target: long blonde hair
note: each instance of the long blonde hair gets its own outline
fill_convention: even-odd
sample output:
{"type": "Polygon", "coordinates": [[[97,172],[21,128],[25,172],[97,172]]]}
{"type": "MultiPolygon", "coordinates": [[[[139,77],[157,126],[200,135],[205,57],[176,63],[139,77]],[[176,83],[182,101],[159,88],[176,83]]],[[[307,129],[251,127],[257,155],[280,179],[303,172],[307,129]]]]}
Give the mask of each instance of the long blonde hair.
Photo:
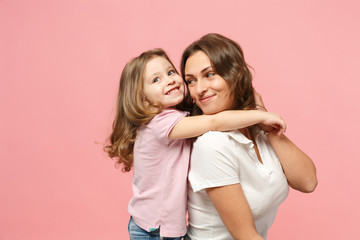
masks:
{"type": "Polygon", "coordinates": [[[133,164],[133,151],[137,133],[137,129],[144,124],[148,123],[150,120],[162,110],[162,105],[159,103],[152,103],[144,104],[146,98],[143,92],[143,77],[146,65],[153,57],[157,56],[164,57],[167,61],[174,66],[163,49],[155,49],[144,52],[142,54],[128,62],[124,68],[121,75],[117,101],[117,106],[116,115],[112,125],[113,130],[103,150],[112,158],[116,157],[116,166],[123,164],[122,170],[126,172],[130,171],[133,164]]]}

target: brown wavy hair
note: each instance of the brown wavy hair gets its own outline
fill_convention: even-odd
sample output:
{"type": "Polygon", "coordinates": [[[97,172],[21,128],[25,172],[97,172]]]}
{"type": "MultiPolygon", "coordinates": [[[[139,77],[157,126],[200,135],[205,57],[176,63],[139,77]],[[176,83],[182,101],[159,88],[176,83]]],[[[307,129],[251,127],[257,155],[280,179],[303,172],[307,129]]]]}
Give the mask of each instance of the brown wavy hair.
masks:
{"type": "Polygon", "coordinates": [[[162,107],[161,103],[153,103],[145,102],[146,98],[143,92],[143,77],[146,65],[153,57],[157,56],[164,57],[167,61],[174,66],[167,55],[164,50],[157,48],[143,53],[126,64],[121,74],[117,102],[116,115],[112,126],[113,130],[103,150],[112,158],[116,158],[116,167],[123,164],[122,171],[127,172],[131,170],[133,163],[133,151],[137,133],[137,129],[144,124],[148,123],[151,119],[161,111],[162,107]]]}
{"type": "MultiPolygon", "coordinates": [[[[209,58],[213,68],[217,74],[218,74],[225,80],[234,99],[232,109],[245,110],[255,109],[255,103],[254,90],[252,84],[252,74],[249,68],[250,68],[245,61],[244,55],[242,50],[238,43],[222,35],[210,32],[191,44],[184,50],[181,61],[181,74],[186,84],[185,77],[185,66],[188,58],[198,51],[203,51],[209,58]]],[[[195,104],[193,104],[191,109],[192,115],[198,115],[202,114],[201,109],[195,104]]],[[[192,102],[191,97],[188,94],[186,101],[188,105],[192,102]]]]}

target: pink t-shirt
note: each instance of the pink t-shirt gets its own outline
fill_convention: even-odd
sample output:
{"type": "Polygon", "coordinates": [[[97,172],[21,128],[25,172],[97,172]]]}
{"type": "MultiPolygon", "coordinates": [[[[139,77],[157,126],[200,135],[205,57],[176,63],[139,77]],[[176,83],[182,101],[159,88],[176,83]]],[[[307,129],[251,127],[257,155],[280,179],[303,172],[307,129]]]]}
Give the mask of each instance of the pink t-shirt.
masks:
{"type": "Polygon", "coordinates": [[[129,203],[128,210],[137,225],[148,231],[154,228],[160,227],[160,236],[167,237],[177,237],[185,235],[186,231],[187,178],[191,144],[191,139],[168,140],[168,135],[177,122],[187,115],[188,113],[173,109],[165,109],[157,115],[147,124],[139,128],[137,134],[137,138],[134,147],[134,174],[132,184],[133,196],[129,203]]]}

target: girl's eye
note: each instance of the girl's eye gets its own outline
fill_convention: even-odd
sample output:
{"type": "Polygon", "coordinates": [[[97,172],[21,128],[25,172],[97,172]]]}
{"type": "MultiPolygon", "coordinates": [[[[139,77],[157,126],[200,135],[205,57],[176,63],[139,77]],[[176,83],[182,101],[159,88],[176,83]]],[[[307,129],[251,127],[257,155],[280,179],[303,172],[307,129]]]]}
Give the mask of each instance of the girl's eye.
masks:
{"type": "Polygon", "coordinates": [[[159,77],[155,77],[152,82],[155,83],[161,80],[160,79],[159,77]]]}
{"type": "Polygon", "coordinates": [[[168,73],[169,76],[174,74],[177,73],[173,70],[170,70],[168,73]]]}

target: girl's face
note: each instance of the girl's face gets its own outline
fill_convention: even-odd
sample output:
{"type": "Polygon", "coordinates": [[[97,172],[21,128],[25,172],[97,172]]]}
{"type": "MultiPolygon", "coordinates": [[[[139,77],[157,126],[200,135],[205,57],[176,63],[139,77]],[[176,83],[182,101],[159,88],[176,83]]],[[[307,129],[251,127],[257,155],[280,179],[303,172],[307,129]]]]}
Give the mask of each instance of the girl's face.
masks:
{"type": "Polygon", "coordinates": [[[187,59],[185,67],[185,80],[188,84],[189,91],[192,98],[200,109],[202,110],[204,114],[214,114],[231,108],[233,101],[232,95],[229,91],[228,86],[226,82],[221,76],[217,74],[213,68],[209,58],[203,51],[197,51],[187,59]]]}
{"type": "Polygon", "coordinates": [[[184,97],[184,83],[182,79],[178,74],[172,65],[168,60],[163,57],[155,56],[146,64],[143,80],[143,88],[145,96],[150,103],[160,102],[166,107],[170,107],[175,106],[183,101],[184,97]]]}

